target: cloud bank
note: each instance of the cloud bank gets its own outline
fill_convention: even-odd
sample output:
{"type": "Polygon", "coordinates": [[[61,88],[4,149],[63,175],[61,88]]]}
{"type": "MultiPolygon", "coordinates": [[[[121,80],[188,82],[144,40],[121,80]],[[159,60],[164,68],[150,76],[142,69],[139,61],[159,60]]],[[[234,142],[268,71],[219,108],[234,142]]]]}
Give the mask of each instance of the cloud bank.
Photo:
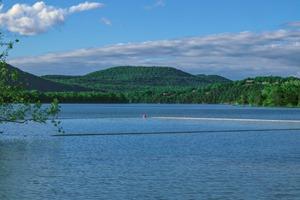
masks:
{"type": "Polygon", "coordinates": [[[300,21],[292,21],[294,22],[290,22],[286,24],[287,26],[295,28],[300,28],[300,21]]]}
{"type": "Polygon", "coordinates": [[[8,29],[9,31],[23,35],[34,35],[45,32],[54,26],[63,23],[68,15],[73,14],[79,12],[100,8],[104,6],[104,4],[93,2],[86,2],[73,6],[69,8],[58,8],[51,6],[47,5],[43,1],[39,1],[32,5],[22,4],[17,4],[13,5],[10,9],[5,12],[0,12],[0,25],[8,29]]]}
{"type": "Polygon", "coordinates": [[[113,66],[124,65],[165,66],[172,66],[193,73],[220,74],[235,79],[245,78],[249,76],[266,75],[300,76],[300,31],[294,30],[278,30],[276,31],[257,33],[252,32],[228,33],[205,36],[194,37],[170,40],[150,41],[139,43],[128,43],[88,49],[80,49],[68,52],[53,53],[35,57],[16,58],[9,62],[27,71],[37,74],[84,74],[89,72],[106,68],[113,66]]]}

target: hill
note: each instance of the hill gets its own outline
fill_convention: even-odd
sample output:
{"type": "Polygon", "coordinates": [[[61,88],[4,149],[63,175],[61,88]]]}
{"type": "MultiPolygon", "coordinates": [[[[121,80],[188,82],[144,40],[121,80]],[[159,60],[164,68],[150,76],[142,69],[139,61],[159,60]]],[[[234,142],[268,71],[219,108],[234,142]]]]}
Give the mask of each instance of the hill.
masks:
{"type": "MultiPolygon", "coordinates": [[[[71,103],[212,103],[235,104],[265,106],[300,106],[300,79],[296,77],[289,77],[285,78],[276,76],[259,77],[249,78],[238,81],[231,81],[223,77],[215,75],[193,75],[173,68],[165,67],[117,67],[95,72],[82,76],[67,76],[55,75],[40,77],[35,76],[8,65],[10,71],[17,71],[19,75],[17,85],[23,85],[26,90],[38,90],[42,92],[37,93],[42,102],[50,102],[56,97],[60,102],[71,103]]],[[[30,91],[27,95],[31,95],[30,91]]],[[[36,95],[36,93],[31,94],[36,95]]]]}
{"type": "Polygon", "coordinates": [[[8,64],[7,65],[7,69],[11,72],[15,71],[18,75],[18,79],[17,82],[12,83],[12,82],[7,84],[17,85],[27,90],[36,90],[45,92],[48,91],[54,91],[58,92],[67,91],[86,91],[87,89],[80,87],[54,82],[50,80],[48,80],[23,71],[19,69],[8,64]]]}
{"type": "Polygon", "coordinates": [[[125,91],[142,90],[146,88],[166,88],[170,87],[174,88],[191,87],[202,87],[214,83],[220,83],[231,82],[230,80],[220,76],[196,76],[171,67],[143,67],[123,66],[115,67],[104,70],[98,71],[82,76],[67,76],[53,75],[43,76],[45,79],[71,85],[77,85],[95,90],[106,91],[125,91]]]}
{"type": "Polygon", "coordinates": [[[300,79],[296,77],[285,77],[287,78],[272,76],[265,77],[248,78],[240,81],[236,81],[229,84],[225,84],[219,85],[215,87],[212,85],[205,90],[199,93],[211,102],[216,103],[245,104],[263,106],[300,106],[300,79]]]}
{"type": "Polygon", "coordinates": [[[231,80],[221,76],[217,75],[212,75],[198,74],[197,77],[202,78],[200,79],[206,80],[211,83],[226,83],[231,82],[231,80]]]}
{"type": "Polygon", "coordinates": [[[295,77],[289,77],[285,78],[281,77],[267,76],[269,77],[262,77],[248,78],[243,80],[222,84],[212,84],[202,88],[168,91],[152,91],[134,92],[128,95],[128,101],[136,103],[199,103],[220,104],[218,103],[227,104],[252,105],[259,106],[282,106],[295,107],[300,106],[300,79],[295,77]]]}

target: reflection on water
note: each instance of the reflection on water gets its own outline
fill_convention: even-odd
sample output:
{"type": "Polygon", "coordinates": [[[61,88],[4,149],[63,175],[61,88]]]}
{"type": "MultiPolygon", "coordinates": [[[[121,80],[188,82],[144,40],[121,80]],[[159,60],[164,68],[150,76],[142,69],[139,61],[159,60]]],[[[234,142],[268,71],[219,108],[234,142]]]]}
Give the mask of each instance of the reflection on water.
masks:
{"type": "MultiPolygon", "coordinates": [[[[68,200],[91,199],[263,199],[299,199],[300,193],[300,136],[299,131],[210,133],[193,133],[182,135],[147,135],[57,138],[49,136],[55,132],[52,127],[41,125],[30,124],[26,126],[7,125],[2,128],[7,132],[0,140],[0,199],[16,200],[23,199],[64,199],[68,200]]],[[[174,120],[168,120],[133,118],[137,113],[146,110],[153,115],[158,115],[160,107],[138,105],[136,110],[131,106],[132,116],[126,105],[116,105],[120,113],[127,113],[131,118],[115,118],[107,117],[108,108],[104,109],[106,113],[100,118],[95,117],[87,118],[89,110],[102,110],[101,105],[86,105],[79,108],[75,104],[73,109],[68,105],[63,114],[69,118],[62,121],[67,133],[114,132],[145,131],[172,131],[248,129],[271,128],[300,128],[298,124],[280,123],[216,122],[212,121],[174,120]],[[81,108],[83,119],[78,118],[81,108]]],[[[236,118],[236,112],[248,119],[249,115],[254,116],[252,108],[219,107],[219,108],[192,105],[185,107],[185,111],[206,109],[216,117],[225,110],[226,117],[236,118]]],[[[260,109],[260,114],[270,119],[294,119],[300,119],[300,112],[296,109],[279,110],[282,114],[278,117],[278,110],[274,110],[274,117],[269,113],[271,109],[260,109]]],[[[179,104],[165,109],[169,112],[168,116],[175,115],[179,116],[183,109],[179,104]]],[[[192,116],[208,117],[198,113],[192,116]]],[[[117,109],[111,105],[112,113],[117,109]]]]}

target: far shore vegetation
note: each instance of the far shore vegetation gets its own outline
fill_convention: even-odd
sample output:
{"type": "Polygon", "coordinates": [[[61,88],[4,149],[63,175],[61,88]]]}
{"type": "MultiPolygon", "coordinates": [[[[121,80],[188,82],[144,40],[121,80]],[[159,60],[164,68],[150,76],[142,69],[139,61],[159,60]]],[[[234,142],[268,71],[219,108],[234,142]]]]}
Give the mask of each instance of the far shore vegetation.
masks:
{"type": "MultiPolygon", "coordinates": [[[[56,92],[24,91],[24,95],[29,99],[38,99],[44,103],[48,103],[56,99],[61,103],[164,103],[169,104],[173,103],[178,104],[227,104],[240,105],[263,106],[273,107],[277,106],[286,107],[300,107],[300,79],[293,77],[286,78],[278,77],[257,77],[243,80],[223,83],[215,83],[197,87],[185,86],[169,87],[171,86],[146,86],[135,89],[129,89],[124,86],[123,91],[117,90],[97,91],[96,89],[93,91],[76,91],[56,92]]],[[[113,84],[109,87],[113,88],[113,84]]]]}

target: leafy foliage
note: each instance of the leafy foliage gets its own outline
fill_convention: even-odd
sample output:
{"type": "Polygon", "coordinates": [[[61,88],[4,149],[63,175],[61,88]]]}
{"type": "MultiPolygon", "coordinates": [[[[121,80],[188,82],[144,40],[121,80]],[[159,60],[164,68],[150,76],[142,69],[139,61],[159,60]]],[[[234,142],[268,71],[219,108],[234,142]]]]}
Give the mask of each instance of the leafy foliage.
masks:
{"type": "MultiPolygon", "coordinates": [[[[41,123],[45,123],[47,119],[51,119],[53,123],[58,129],[59,132],[62,132],[62,128],[59,125],[60,122],[55,119],[57,119],[57,115],[60,109],[57,101],[55,98],[49,106],[43,106],[39,100],[35,97],[31,95],[29,96],[25,94],[22,88],[18,83],[19,74],[17,70],[13,70],[7,67],[6,59],[8,55],[8,51],[12,49],[14,44],[18,42],[17,40],[13,42],[1,42],[0,45],[2,49],[2,53],[0,55],[0,123],[25,123],[31,121],[41,123]]],[[[0,33],[0,41],[4,41],[2,36],[0,33]]]]}

